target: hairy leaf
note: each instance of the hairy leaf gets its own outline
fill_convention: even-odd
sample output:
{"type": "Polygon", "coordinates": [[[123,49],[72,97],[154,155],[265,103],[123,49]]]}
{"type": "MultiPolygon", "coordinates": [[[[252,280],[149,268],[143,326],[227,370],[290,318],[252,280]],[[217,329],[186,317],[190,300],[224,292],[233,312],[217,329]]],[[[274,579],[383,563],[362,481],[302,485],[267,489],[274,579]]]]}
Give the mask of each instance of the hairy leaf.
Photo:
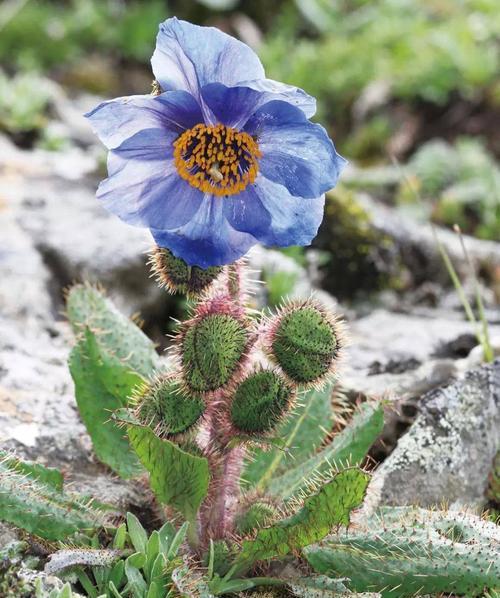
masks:
{"type": "Polygon", "coordinates": [[[159,501],[175,508],[189,521],[193,521],[200,506],[208,490],[209,476],[208,461],[204,458],[186,452],[176,445],[168,440],[159,439],[148,427],[130,426],[128,432],[131,443],[144,466],[150,473],[150,484],[159,501]]]}
{"type": "Polygon", "coordinates": [[[54,474],[52,470],[44,470],[43,466],[25,463],[9,455],[2,459],[0,455],[0,520],[9,522],[29,532],[49,540],[61,540],[81,530],[94,530],[105,524],[104,514],[91,502],[63,492],[59,485],[59,477],[54,474]]]}
{"type": "Polygon", "coordinates": [[[90,328],[94,333],[100,346],[104,349],[111,352],[116,358],[124,362],[130,370],[144,377],[149,377],[159,366],[159,358],[155,350],[153,342],[130,320],[120,313],[111,301],[95,288],[90,285],[75,285],[69,292],[66,305],[68,318],[76,335],[82,333],[86,328],[90,328]]]}
{"type": "Polygon", "coordinates": [[[97,457],[125,479],[139,474],[141,470],[137,457],[131,449],[125,432],[110,418],[113,411],[125,406],[134,387],[142,381],[141,377],[129,370],[113,355],[106,351],[99,345],[93,332],[86,328],[71,353],[69,363],[75,387],[76,399],[80,414],[92,440],[97,457]]]}
{"type": "Polygon", "coordinates": [[[321,474],[329,470],[336,464],[347,462],[351,465],[358,465],[363,461],[370,447],[382,431],[384,420],[382,404],[364,403],[344,430],[335,436],[331,444],[296,467],[290,468],[280,476],[272,478],[268,488],[268,492],[278,497],[287,498],[297,493],[307,485],[307,479],[314,474],[321,474]]]}
{"type": "Polygon", "coordinates": [[[282,520],[271,526],[259,530],[253,539],[244,540],[238,557],[235,562],[235,571],[242,571],[253,565],[256,561],[285,556],[294,550],[307,546],[325,537],[335,526],[348,525],[350,512],[362,502],[369,479],[369,475],[357,468],[349,468],[337,474],[329,481],[315,494],[306,498],[301,509],[289,518],[282,520]]]}
{"type": "Polygon", "coordinates": [[[498,526],[472,515],[457,513],[443,513],[421,509],[408,509],[382,510],[377,517],[371,518],[361,530],[348,534],[333,536],[322,544],[308,547],[304,552],[311,566],[320,573],[333,577],[348,577],[346,584],[351,591],[380,591],[383,596],[393,597],[443,593],[471,596],[482,595],[484,588],[498,588],[500,581],[500,532],[498,526]]]}

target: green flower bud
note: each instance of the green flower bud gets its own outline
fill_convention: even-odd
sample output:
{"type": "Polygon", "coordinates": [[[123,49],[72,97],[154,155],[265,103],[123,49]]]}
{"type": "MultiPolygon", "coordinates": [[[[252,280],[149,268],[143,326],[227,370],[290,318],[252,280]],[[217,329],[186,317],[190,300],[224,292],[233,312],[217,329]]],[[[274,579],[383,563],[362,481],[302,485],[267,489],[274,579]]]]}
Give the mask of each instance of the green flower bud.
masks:
{"type": "Polygon", "coordinates": [[[231,419],[235,427],[242,432],[252,434],[264,433],[274,428],[280,421],[284,414],[288,409],[294,397],[294,391],[281,375],[271,370],[263,370],[251,374],[238,385],[235,390],[231,407],[231,419]]]}
{"type": "Polygon", "coordinates": [[[192,321],[188,324],[182,338],[181,355],[184,380],[190,389],[200,392],[208,392],[221,388],[230,381],[244,355],[248,339],[248,334],[244,325],[237,317],[224,313],[212,313],[192,321]]]}
{"type": "Polygon", "coordinates": [[[204,413],[205,405],[201,397],[195,394],[190,394],[180,387],[177,381],[171,377],[159,378],[145,388],[136,399],[137,406],[136,413],[139,420],[146,425],[156,430],[160,436],[165,436],[179,434],[186,432],[196,424],[204,413]]]}
{"type": "Polygon", "coordinates": [[[203,269],[197,266],[190,266],[183,260],[174,256],[170,250],[156,246],[151,255],[149,263],[159,285],[166,288],[170,293],[181,293],[190,296],[197,296],[209,287],[222,271],[222,267],[211,267],[207,269],[203,269]]]}
{"type": "Polygon", "coordinates": [[[235,520],[235,528],[238,534],[242,536],[247,536],[258,529],[266,526],[276,519],[278,513],[276,508],[268,502],[259,500],[250,505],[248,509],[236,515],[235,520]]]}
{"type": "Polygon", "coordinates": [[[306,303],[300,306],[290,306],[278,317],[272,327],[270,352],[287,376],[296,383],[307,385],[317,383],[324,379],[331,371],[337,359],[340,347],[339,336],[340,331],[337,322],[320,308],[311,303],[306,303]]]}

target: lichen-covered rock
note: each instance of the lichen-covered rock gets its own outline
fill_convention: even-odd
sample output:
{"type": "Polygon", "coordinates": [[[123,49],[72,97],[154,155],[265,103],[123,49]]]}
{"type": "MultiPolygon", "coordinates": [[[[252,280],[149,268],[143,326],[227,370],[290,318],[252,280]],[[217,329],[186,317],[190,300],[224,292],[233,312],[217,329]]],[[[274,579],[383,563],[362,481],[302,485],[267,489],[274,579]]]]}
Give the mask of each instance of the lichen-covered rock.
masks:
{"type": "Polygon", "coordinates": [[[439,505],[442,501],[473,505],[483,504],[488,483],[488,474],[500,445],[500,359],[491,364],[483,366],[469,372],[461,379],[446,387],[432,391],[423,397],[419,415],[407,434],[400,439],[396,448],[374,476],[371,487],[373,492],[378,492],[380,503],[393,505],[416,504],[423,506],[439,505]]]}

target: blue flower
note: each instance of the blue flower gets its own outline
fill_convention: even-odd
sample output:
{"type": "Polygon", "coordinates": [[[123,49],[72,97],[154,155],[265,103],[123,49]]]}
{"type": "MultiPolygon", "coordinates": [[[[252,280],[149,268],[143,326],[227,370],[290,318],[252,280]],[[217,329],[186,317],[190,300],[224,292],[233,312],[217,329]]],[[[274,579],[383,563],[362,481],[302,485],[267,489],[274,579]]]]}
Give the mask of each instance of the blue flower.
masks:
{"type": "Polygon", "coordinates": [[[99,186],[97,195],[107,209],[130,224],[149,228],[157,244],[170,250],[189,264],[205,267],[230,263],[242,256],[257,242],[270,246],[308,245],[314,237],[323,217],[324,193],[335,185],[345,160],[338,155],[324,128],[307,120],[315,113],[315,100],[300,89],[267,79],[258,57],[248,46],[214,28],[201,27],[173,18],[161,24],[152,61],[153,72],[162,89],[162,94],[123,97],[103,103],[87,114],[96,133],[108,149],[108,177],[99,186]]]}

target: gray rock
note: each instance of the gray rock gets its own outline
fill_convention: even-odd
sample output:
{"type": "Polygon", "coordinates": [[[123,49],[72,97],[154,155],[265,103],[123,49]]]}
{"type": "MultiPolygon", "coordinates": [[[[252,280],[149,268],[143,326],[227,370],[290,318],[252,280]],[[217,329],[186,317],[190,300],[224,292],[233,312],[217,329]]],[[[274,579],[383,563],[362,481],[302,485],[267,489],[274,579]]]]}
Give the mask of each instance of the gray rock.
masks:
{"type": "Polygon", "coordinates": [[[378,495],[380,503],[394,505],[417,504],[424,506],[438,505],[444,502],[477,506],[484,503],[484,496],[492,463],[500,445],[500,359],[491,364],[474,369],[449,386],[432,391],[423,397],[420,406],[420,413],[408,433],[399,440],[397,447],[376,473],[373,479],[371,490],[378,495]]]}

